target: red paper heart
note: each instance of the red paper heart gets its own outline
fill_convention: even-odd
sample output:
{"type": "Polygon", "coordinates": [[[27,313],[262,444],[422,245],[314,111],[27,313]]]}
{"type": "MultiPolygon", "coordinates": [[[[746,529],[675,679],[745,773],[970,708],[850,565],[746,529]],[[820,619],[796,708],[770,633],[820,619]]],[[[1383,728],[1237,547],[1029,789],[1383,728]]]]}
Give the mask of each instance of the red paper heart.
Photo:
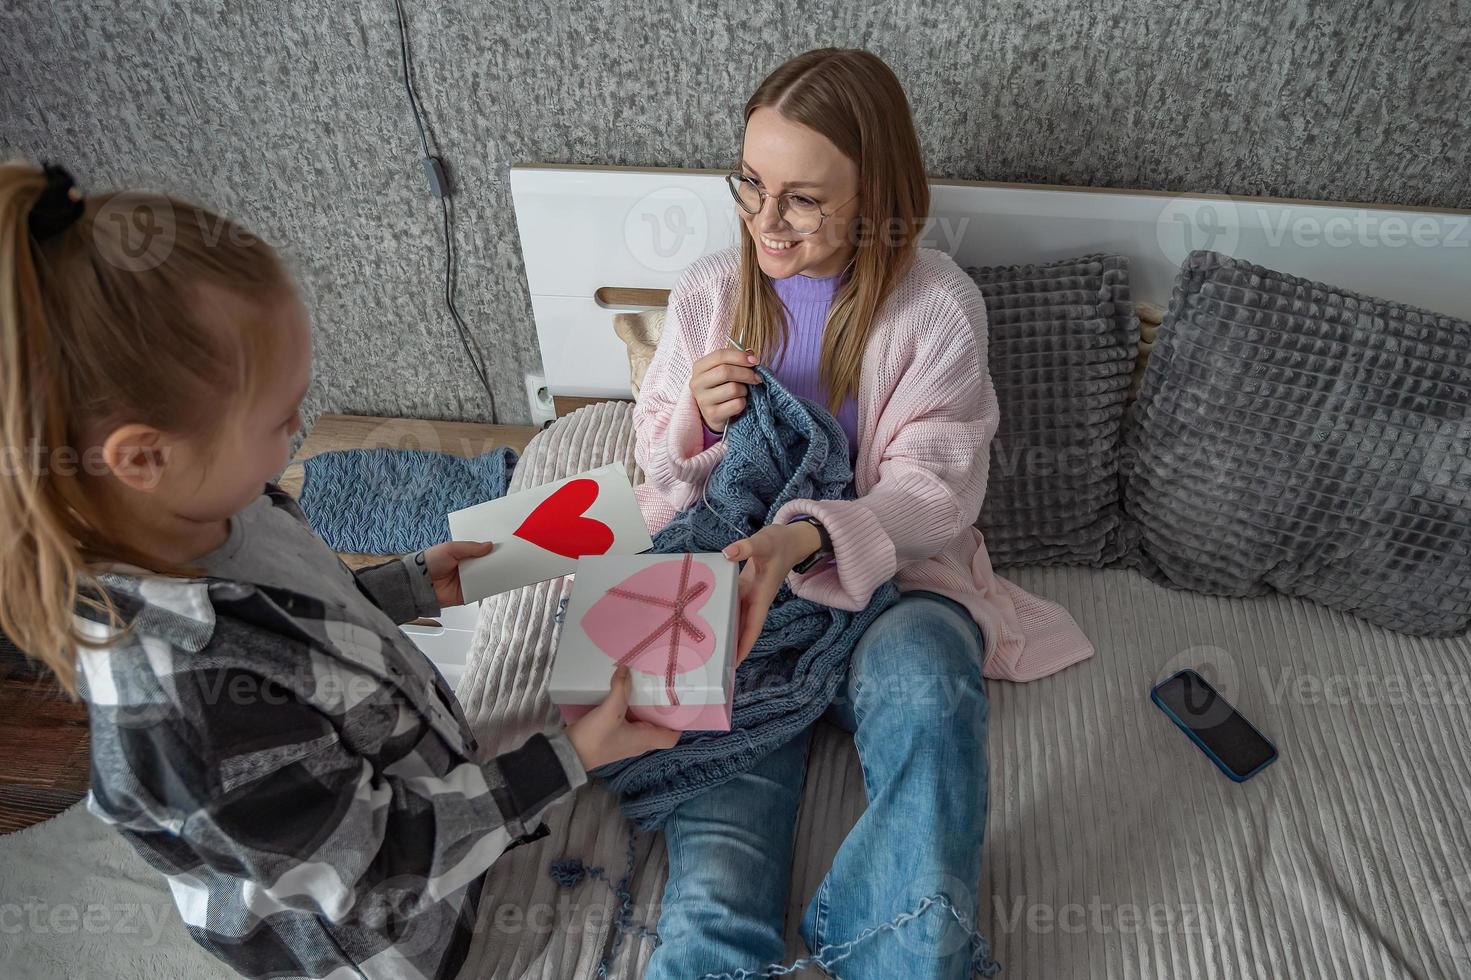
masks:
{"type": "Polygon", "coordinates": [[[607,553],[614,543],[614,534],[608,526],[600,521],[582,515],[597,499],[599,487],[595,480],[583,478],[569,482],[543,500],[513,533],[518,537],[550,552],[573,559],[588,555],[601,555],[607,553]]]}

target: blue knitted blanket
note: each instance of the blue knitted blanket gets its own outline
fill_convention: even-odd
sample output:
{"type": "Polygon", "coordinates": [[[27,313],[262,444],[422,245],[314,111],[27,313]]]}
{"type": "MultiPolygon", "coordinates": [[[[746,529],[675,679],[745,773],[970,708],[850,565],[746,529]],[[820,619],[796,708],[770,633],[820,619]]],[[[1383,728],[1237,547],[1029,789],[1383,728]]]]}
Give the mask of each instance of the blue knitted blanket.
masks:
{"type": "Polygon", "coordinates": [[[447,513],[505,495],[518,455],[508,447],[502,447],[469,459],[432,451],[379,448],[324,452],[306,459],[304,482],[299,502],[314,530],[336,551],[389,555],[406,554],[449,540],[447,513]]]}
{"type": "MultiPolygon", "coordinates": [[[[674,747],[598,768],[594,774],[606,778],[628,819],[644,830],[659,827],[677,805],[750,769],[770,752],[816,721],[835,697],[858,639],[876,617],[898,599],[898,588],[888,582],[876,590],[867,608],[855,613],[835,609],[798,597],[783,583],[750,656],[737,668],[731,732],[685,732],[674,747]]],[[[854,494],[845,436],[836,420],[824,409],[787,391],[762,367],[763,385],[751,386],[746,410],[727,427],[727,454],[708,479],[705,500],[681,512],[653,538],[655,553],[714,552],[766,525],[782,505],[793,499],[850,499],[854,494]]]]}

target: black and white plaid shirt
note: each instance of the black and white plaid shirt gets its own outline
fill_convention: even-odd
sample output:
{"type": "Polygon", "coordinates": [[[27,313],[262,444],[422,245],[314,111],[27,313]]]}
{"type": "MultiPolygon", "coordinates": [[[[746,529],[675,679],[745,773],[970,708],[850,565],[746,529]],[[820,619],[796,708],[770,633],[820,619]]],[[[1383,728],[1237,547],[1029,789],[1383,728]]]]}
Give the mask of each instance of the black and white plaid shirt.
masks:
{"type": "MultiPolygon", "coordinates": [[[[99,578],[133,628],[106,649],[79,651],[79,686],[89,705],[92,742],[91,811],[116,826],[146,860],[165,875],[185,925],[199,943],[244,976],[423,980],[454,976],[467,954],[485,869],[509,847],[544,834],[542,813],[587,779],[565,733],[534,736],[518,750],[478,762],[477,745],[454,695],[433,666],[393,624],[438,612],[432,590],[406,562],[395,561],[356,573],[362,605],[334,603],[290,590],[216,579],[185,579],[112,571],[99,578]]],[[[306,524],[292,499],[270,486],[271,501],[306,524]]],[[[108,631],[90,617],[78,617],[94,636],[108,631]]]]}

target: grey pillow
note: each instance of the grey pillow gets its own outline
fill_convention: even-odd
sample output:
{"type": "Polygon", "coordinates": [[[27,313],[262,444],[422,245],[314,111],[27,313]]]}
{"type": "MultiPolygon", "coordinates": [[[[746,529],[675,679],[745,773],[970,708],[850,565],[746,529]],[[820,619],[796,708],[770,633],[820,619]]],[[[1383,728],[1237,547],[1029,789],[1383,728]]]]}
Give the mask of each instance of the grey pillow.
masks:
{"type": "Polygon", "coordinates": [[[1400,632],[1432,636],[1460,633],[1471,621],[1471,323],[1294,277],[1210,252],[1194,252],[1182,264],[1125,440],[1124,479],[1130,553],[1126,561],[1160,584],[1223,595],[1252,596],[1272,589],[1323,603],[1400,632]]]}
{"type": "Polygon", "coordinates": [[[989,323],[989,367],[1001,415],[992,449],[987,491],[977,525],[983,531],[991,561],[996,567],[1065,564],[1103,566],[1123,554],[1121,494],[1118,466],[1124,404],[1138,350],[1139,327],[1130,298],[1127,258],[1115,255],[1094,254],[1048,264],[966,269],[985,298],[989,323]]]}

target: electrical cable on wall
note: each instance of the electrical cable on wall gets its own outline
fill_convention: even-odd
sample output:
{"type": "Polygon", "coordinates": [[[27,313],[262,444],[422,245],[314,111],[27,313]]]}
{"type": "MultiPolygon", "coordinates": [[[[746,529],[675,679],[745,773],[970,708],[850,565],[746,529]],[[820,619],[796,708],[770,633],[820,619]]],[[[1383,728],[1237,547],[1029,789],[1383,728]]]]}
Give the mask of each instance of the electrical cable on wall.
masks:
{"type": "Polygon", "coordinates": [[[424,110],[414,85],[407,17],[401,0],[394,0],[400,36],[400,52],[404,87],[415,121],[423,157],[423,164],[431,192],[440,201],[445,252],[445,301],[465,353],[487,396],[492,424],[499,422],[494,393],[489,381],[483,352],[457,308],[456,301],[458,266],[450,188],[441,158],[431,144],[424,122],[424,110]]]}

